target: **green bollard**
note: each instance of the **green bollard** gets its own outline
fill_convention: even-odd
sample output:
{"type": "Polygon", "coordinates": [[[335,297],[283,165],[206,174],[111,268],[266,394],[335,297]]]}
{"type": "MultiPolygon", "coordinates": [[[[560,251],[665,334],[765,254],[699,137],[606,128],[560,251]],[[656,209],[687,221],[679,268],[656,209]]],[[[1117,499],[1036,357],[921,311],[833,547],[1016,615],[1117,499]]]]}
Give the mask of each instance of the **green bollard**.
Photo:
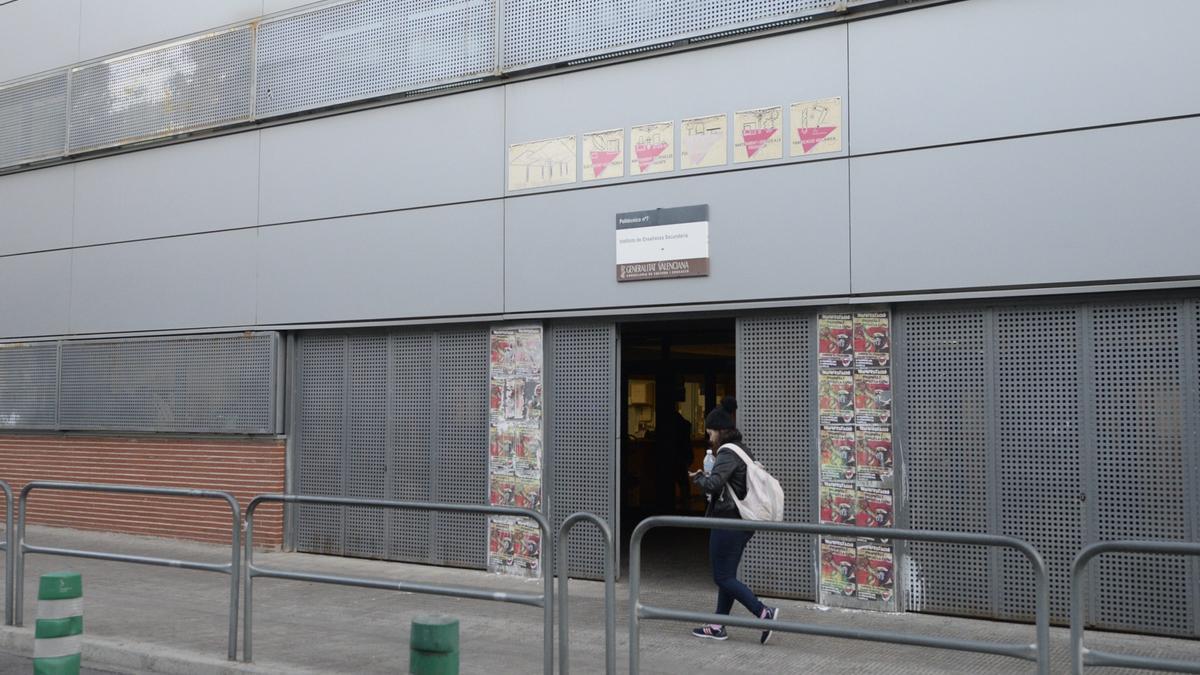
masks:
{"type": "Polygon", "coordinates": [[[410,636],[410,675],[459,675],[459,623],[457,619],[445,616],[420,616],[413,620],[410,636]]]}
{"type": "Polygon", "coordinates": [[[83,629],[82,606],[82,579],[80,574],[71,572],[44,574],[39,581],[38,614],[35,630],[34,675],[79,675],[81,664],[81,644],[83,629]]]}

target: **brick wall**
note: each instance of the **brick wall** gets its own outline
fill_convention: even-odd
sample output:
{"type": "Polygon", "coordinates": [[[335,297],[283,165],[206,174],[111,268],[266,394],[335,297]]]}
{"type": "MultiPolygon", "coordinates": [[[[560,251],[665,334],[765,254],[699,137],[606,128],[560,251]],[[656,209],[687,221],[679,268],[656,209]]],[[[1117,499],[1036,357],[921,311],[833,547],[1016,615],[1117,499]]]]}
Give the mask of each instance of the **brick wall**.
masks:
{"type": "MultiPolygon", "coordinates": [[[[221,490],[235,495],[244,510],[253,495],[284,492],[285,441],[274,439],[191,439],[175,437],[115,437],[101,436],[0,434],[0,478],[8,482],[16,494],[30,480],[53,480],[221,490]]],[[[44,525],[184,539],[229,544],[231,522],[227,503],[221,500],[45,490],[31,492],[27,508],[28,522],[44,525]]],[[[265,504],[255,514],[255,544],[264,547],[279,547],[282,542],[282,506],[265,504]]]]}

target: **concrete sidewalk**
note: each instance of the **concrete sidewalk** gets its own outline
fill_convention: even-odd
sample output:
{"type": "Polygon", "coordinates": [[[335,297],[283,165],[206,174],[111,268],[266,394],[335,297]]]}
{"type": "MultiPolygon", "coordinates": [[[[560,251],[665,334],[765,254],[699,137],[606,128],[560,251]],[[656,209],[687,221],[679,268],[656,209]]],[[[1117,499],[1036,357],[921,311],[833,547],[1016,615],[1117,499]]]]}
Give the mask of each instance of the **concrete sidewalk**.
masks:
{"type": "MultiPolygon", "coordinates": [[[[394,673],[407,671],[408,629],[413,616],[431,611],[457,616],[462,622],[462,673],[541,672],[542,610],[516,605],[268,579],[255,580],[255,665],[225,662],[229,577],[211,573],[31,554],[26,571],[26,627],[0,630],[0,652],[30,655],[36,607],[36,582],[41,573],[67,569],[83,573],[85,586],[85,663],[91,667],[123,673],[394,673]]],[[[1001,657],[778,633],[768,646],[759,645],[757,631],[734,629],[728,642],[698,640],[689,636],[690,625],[645,621],[641,640],[644,673],[726,674],[731,673],[1033,673],[1032,664],[1001,657]]],[[[890,615],[819,608],[810,602],[780,601],[786,620],[1026,643],[1033,641],[1033,626],[915,614],[890,615]]],[[[256,562],[273,567],[537,593],[541,583],[507,579],[480,572],[300,554],[256,554],[256,562]]],[[[228,547],[30,526],[26,540],[33,544],[218,562],[228,558],[228,547]]],[[[574,673],[603,672],[603,584],[575,581],[571,582],[571,652],[574,673]]],[[[646,572],[643,603],[708,611],[715,594],[704,576],[670,570],[646,572]]],[[[1086,641],[1090,647],[1137,654],[1200,659],[1200,642],[1092,632],[1086,641]]],[[[627,672],[627,585],[618,585],[618,668],[627,672]]],[[[1067,630],[1053,629],[1054,673],[1067,673],[1067,630]]]]}

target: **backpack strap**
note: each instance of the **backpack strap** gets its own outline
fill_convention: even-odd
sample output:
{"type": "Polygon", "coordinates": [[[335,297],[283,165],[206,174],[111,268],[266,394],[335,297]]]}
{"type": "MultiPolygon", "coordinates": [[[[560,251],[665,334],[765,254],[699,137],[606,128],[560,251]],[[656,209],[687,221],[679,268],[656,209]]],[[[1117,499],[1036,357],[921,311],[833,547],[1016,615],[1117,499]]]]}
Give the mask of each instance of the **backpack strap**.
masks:
{"type": "Polygon", "coordinates": [[[729,448],[731,450],[748,466],[755,463],[740,446],[732,443],[728,443],[721,446],[718,450],[729,448]]]}

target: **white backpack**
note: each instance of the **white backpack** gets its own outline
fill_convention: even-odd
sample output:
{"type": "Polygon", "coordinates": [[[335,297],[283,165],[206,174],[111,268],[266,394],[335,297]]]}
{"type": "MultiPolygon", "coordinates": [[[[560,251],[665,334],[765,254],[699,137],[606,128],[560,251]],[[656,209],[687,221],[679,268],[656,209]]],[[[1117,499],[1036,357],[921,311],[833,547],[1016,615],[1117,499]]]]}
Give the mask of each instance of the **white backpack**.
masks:
{"type": "Polygon", "coordinates": [[[732,443],[721,446],[721,450],[728,447],[740,457],[747,467],[747,491],[745,499],[738,499],[733,489],[728,490],[743,519],[758,521],[782,521],[784,517],[784,493],[779,482],[767,472],[761,463],[751,459],[742,448],[732,443]]]}

